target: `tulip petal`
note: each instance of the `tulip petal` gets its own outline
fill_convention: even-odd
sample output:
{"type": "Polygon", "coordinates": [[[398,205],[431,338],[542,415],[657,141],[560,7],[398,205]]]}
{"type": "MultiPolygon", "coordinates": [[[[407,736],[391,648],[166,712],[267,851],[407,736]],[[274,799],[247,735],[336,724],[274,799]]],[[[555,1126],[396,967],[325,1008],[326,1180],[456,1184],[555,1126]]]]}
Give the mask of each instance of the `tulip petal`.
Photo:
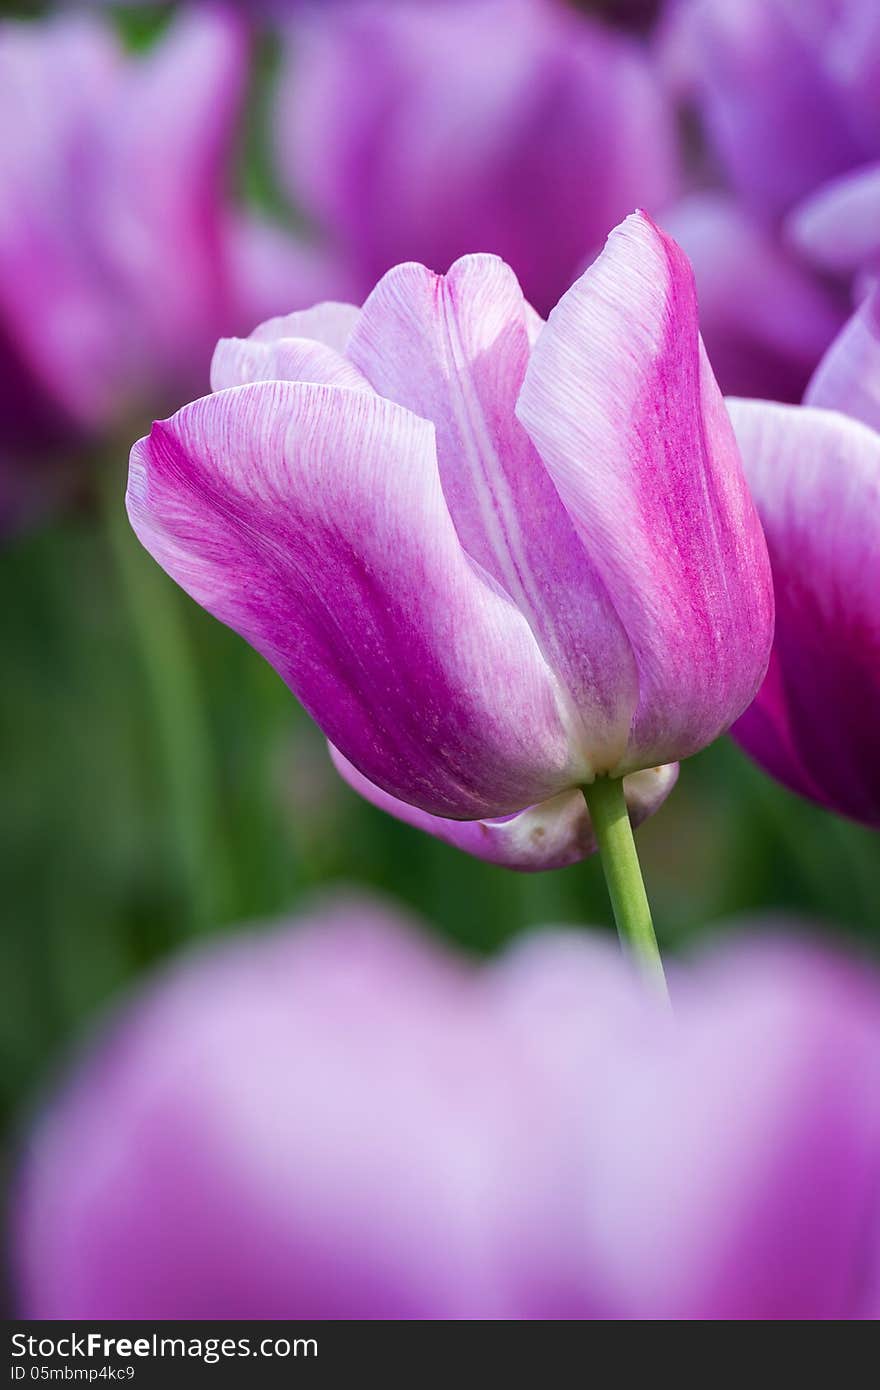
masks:
{"type": "Polygon", "coordinates": [[[313,306],[283,316],[273,317],[262,323],[249,335],[252,340],[260,342],[271,342],[281,338],[293,337],[311,339],[324,344],[341,354],[345,353],[353,331],[360,317],[361,311],[356,305],[334,301],[324,301],[313,306]]]}
{"type": "Polygon", "coordinates": [[[486,965],[455,954],[380,903],[352,898],[317,905],[306,917],[218,938],[170,963],[77,1052],[61,1084],[25,1128],[10,1209],[10,1262],[18,1313],[31,1320],[291,1319],[347,1320],[860,1320],[880,1313],[877,1164],[880,1147],[880,1047],[877,976],[867,962],[851,962],[792,940],[745,940],[742,921],[728,944],[697,963],[670,968],[675,1018],[644,990],[605,933],[542,926],[486,965]]]}
{"type": "Polygon", "coordinates": [[[16,135],[0,141],[0,324],[4,335],[3,358],[12,353],[21,361],[15,373],[30,378],[50,397],[49,409],[66,414],[82,428],[91,429],[112,409],[115,387],[114,363],[107,351],[108,328],[119,325],[119,306],[108,301],[100,264],[94,254],[82,255],[90,237],[90,220],[100,181],[99,133],[102,116],[115,102],[122,71],[122,56],[111,32],[93,16],[65,15],[39,25],[6,22],[0,30],[0,128],[16,135]],[[76,217],[70,209],[71,169],[78,171],[76,217]]]}
{"type": "Polygon", "coordinates": [[[386,275],[366,303],[348,346],[348,354],[377,391],[436,424],[440,479],[462,546],[502,587],[525,616],[546,659],[569,697],[567,717],[573,743],[581,749],[590,775],[614,764],[622,754],[636,697],[636,675],[629,645],[605,588],[514,408],[529,356],[528,322],[522,293],[512,271],[495,257],[480,255],[459,260],[445,278],[414,264],[402,265],[386,275]]]}
{"type": "Polygon", "coordinates": [[[735,937],[696,963],[669,971],[676,1018],[646,1017],[644,1005],[584,934],[539,933],[502,958],[495,981],[532,1036],[540,1036],[550,1076],[568,1079],[571,1108],[584,1117],[575,1129],[581,1179],[572,1210],[572,1237],[594,1269],[601,1269],[606,1318],[721,1320],[857,1319],[877,1315],[877,1149],[880,1133],[877,981],[868,970],[804,945],[804,923],[799,938],[735,937]]]}
{"type": "Polygon", "coordinates": [[[149,370],[171,397],[179,400],[181,389],[204,390],[212,346],[237,315],[236,288],[232,282],[225,191],[230,150],[247,81],[248,43],[244,21],[227,9],[199,7],[179,13],[158,43],[131,67],[113,110],[105,113],[100,130],[103,168],[92,214],[103,231],[108,280],[112,272],[126,288],[128,321],[137,324],[141,371],[149,370]]]}
{"type": "Polygon", "coordinates": [[[301,338],[282,338],[272,341],[263,341],[252,339],[221,339],[216,347],[211,367],[211,387],[213,391],[260,381],[281,380],[317,383],[370,391],[367,381],[341,354],[319,342],[301,338]]]}
{"type": "Polygon", "coordinates": [[[507,1318],[551,1316],[571,1295],[556,1243],[570,1204],[557,1182],[564,1131],[558,1096],[532,1061],[531,1050],[492,1004],[491,979],[382,903],[326,901],[304,920],[243,934],[189,957],[95,1040],[87,1072],[29,1142],[27,1172],[16,1193],[19,1296],[27,1316],[191,1318],[507,1318]]]}
{"type": "Polygon", "coordinates": [[[880,162],[847,174],[827,184],[795,209],[786,221],[787,236],[807,259],[823,270],[846,276],[852,275],[870,263],[880,261],[880,162]]]}
{"type": "Polygon", "coordinates": [[[220,6],[197,6],[180,11],[156,42],[138,54],[126,54],[109,19],[66,15],[40,25],[11,23],[0,26],[0,128],[16,131],[0,150],[0,314],[5,337],[60,410],[87,431],[106,434],[142,411],[152,416],[205,387],[211,352],[219,334],[250,326],[254,315],[239,316],[251,293],[240,283],[239,231],[246,221],[233,216],[227,196],[227,173],[247,76],[248,44],[243,20],[220,6]]]}
{"type": "MultiPolygon", "coordinates": [[[[549,800],[505,819],[462,821],[433,816],[387,794],[362,775],[331,745],[330,756],[341,777],[368,802],[403,822],[428,833],[477,858],[511,869],[532,872],[565,867],[591,856],[598,848],[583,794],[580,790],[566,791],[549,800]]],[[[624,788],[633,827],[638,826],[658,809],[671,792],[678,778],[678,764],[636,772],[625,780],[624,788]]]]}
{"type": "Polygon", "coordinates": [[[343,355],[360,311],[355,305],[327,301],[306,309],[271,318],[262,323],[245,339],[221,339],[215,350],[211,372],[211,386],[214,391],[262,380],[291,380],[370,389],[366,379],[343,355]]]}
{"type": "Polygon", "coordinates": [[[699,338],[692,276],[684,254],[643,215],[633,215],[611,235],[606,250],[556,307],[533,351],[517,410],[596,564],[635,653],[639,676],[639,699],[626,752],[610,771],[615,775],[675,760],[703,747],[728,726],[750,702],[766,670],[772,634],[772,590],[765,543],[743,474],[731,425],[699,338]]]}
{"type": "Polygon", "coordinates": [[[134,530],[161,565],[202,605],[240,633],[274,665],[329,737],[362,772],[389,792],[436,814],[467,817],[511,813],[582,780],[583,771],[571,762],[558,687],[520,613],[462,551],[442,495],[431,426],[404,409],[367,392],[309,384],[272,382],[240,387],[198,401],[160,424],[132,450],[128,505],[134,530]]]}
{"type": "Polygon", "coordinates": [[[752,755],[771,776],[799,795],[820,802],[824,800],[822,792],[801,760],[792,726],[784,676],[778,650],[774,647],[767,673],[756,700],[732,727],[731,733],[752,755]]]}
{"type": "Polygon", "coordinates": [[[837,410],[862,421],[880,432],[880,287],[871,293],[846,325],[823,358],[809,384],[804,399],[805,404],[837,410]]]}
{"type": "Polygon", "coordinates": [[[849,816],[880,825],[880,657],[880,434],[836,412],[751,401],[730,401],[730,408],[751,485],[766,533],[775,582],[777,620],[771,683],[734,727],[735,737],[758,762],[794,788],[849,816]]]}

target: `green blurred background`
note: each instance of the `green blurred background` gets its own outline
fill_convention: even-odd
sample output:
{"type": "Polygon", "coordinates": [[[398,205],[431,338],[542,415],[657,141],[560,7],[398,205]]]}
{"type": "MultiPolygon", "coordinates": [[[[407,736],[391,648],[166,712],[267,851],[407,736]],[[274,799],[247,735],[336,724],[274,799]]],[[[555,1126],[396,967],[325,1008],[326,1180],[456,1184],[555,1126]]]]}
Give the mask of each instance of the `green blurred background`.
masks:
{"type": "MultiPolygon", "coordinates": [[[[91,461],[91,480],[72,512],[0,551],[4,676],[0,698],[0,736],[6,783],[0,853],[0,992],[0,1103],[7,1124],[94,1013],[150,965],[193,937],[297,911],[309,896],[334,884],[366,884],[409,903],[448,937],[477,952],[488,952],[525,927],[561,921],[609,924],[610,916],[598,860],[557,873],[525,876],[484,865],[389,819],[360,801],[333,773],[320,735],[260,657],[189,601],[139,548],[125,521],[122,501],[128,445],[150,422],[136,421],[108,458],[91,461]]],[[[875,837],[785,793],[725,740],[684,766],[678,788],[665,808],[639,831],[638,840],[662,946],[672,951],[730,915],[782,913],[824,920],[830,930],[879,942],[880,863],[875,837]]],[[[268,169],[262,115],[274,54],[267,41],[258,64],[250,121],[241,138],[240,183],[246,196],[284,215],[268,169]]],[[[132,43],[146,42],[163,18],[150,9],[121,13],[119,20],[132,43]]],[[[5,13],[39,9],[21,5],[0,8],[5,13]]]]}

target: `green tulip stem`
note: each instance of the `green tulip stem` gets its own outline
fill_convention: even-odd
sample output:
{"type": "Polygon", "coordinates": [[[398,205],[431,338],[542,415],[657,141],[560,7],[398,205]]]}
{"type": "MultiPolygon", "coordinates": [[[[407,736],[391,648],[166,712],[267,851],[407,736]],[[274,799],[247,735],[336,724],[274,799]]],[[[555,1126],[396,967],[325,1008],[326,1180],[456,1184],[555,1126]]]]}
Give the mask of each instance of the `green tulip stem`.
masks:
{"type": "Polygon", "coordinates": [[[622,779],[603,777],[582,788],[598,844],[605,877],[621,944],[640,972],[666,997],[667,991],[664,973],[625,799],[622,779]]]}

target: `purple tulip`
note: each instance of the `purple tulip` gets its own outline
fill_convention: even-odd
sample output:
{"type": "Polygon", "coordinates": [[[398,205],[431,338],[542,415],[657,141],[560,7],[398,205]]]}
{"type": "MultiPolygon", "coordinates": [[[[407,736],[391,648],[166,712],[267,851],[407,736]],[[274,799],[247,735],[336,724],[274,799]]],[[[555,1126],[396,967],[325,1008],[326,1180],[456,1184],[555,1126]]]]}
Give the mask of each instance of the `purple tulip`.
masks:
{"type": "Polygon", "coordinates": [[[880,274],[880,160],[835,179],[797,207],[788,220],[788,237],[819,268],[833,274],[850,277],[860,274],[876,277],[880,274]]]}
{"type": "Polygon", "coordinates": [[[871,0],[695,0],[675,0],[675,41],[686,50],[690,84],[712,145],[732,188],[762,217],[777,220],[825,182],[880,156],[880,8],[871,0]]]}
{"type": "Polygon", "coordinates": [[[292,195],[328,233],[366,293],[383,273],[399,262],[415,258],[440,273],[471,250],[498,253],[514,268],[530,301],[546,314],[604,241],[609,230],[637,204],[654,211],[674,196],[678,181],[677,137],[672,110],[639,42],[580,15],[560,0],[424,0],[419,4],[389,5],[384,1],[327,8],[293,29],[278,121],[280,158],[292,195]]]}
{"type": "Polygon", "coordinates": [[[300,275],[308,279],[303,292],[324,291],[304,249],[293,256],[279,232],[235,212],[226,192],[247,74],[248,49],[240,22],[221,10],[197,9],[178,18],[154,48],[141,57],[125,55],[108,22],[80,14],[33,24],[0,24],[0,127],[8,133],[0,145],[0,511],[13,512],[26,491],[40,489],[36,468],[114,430],[131,430],[131,421],[166,410],[183,395],[205,389],[212,347],[220,333],[240,329],[268,311],[280,292],[296,297],[300,275]]]}
{"type": "Polygon", "coordinates": [[[799,402],[811,374],[852,308],[849,280],[867,256],[880,251],[876,216],[878,195],[864,182],[863,165],[880,157],[880,12],[874,0],[668,0],[659,45],[660,62],[682,100],[696,110],[704,137],[706,176],[726,184],[726,190],[702,196],[664,214],[664,224],[694,260],[704,337],[723,391],[799,402]]]}
{"type": "Polygon", "coordinates": [[[880,826],[880,642],[880,291],[863,305],[820,365],[801,408],[749,401],[729,402],[747,473],[767,537],[776,594],[776,635],[768,675],[756,701],[734,727],[736,738],[759,763],[794,791],[867,824],[880,826]]]}
{"type": "MultiPolygon", "coordinates": [[[[443,821],[436,831],[449,837],[448,820],[496,820],[552,800],[582,846],[592,841],[566,795],[603,773],[618,778],[671,763],[707,745],[749,704],[763,675],[772,634],[772,594],[765,544],[743,477],[730,423],[698,338],[692,279],[686,258],[641,214],[614,232],[604,253],[542,325],[507,266],[492,256],[465,257],[444,279],[412,263],[387,274],[362,309],[333,305],[266,324],[249,340],[220,343],[212,372],[216,392],[161,423],[132,450],[128,502],[133,528],[160,564],[202,605],[238,631],[275,666],[345,760],[386,795],[443,821]]],[[[667,794],[675,777],[667,771],[630,789],[643,814],[667,794]]],[[[544,841],[555,862],[567,852],[544,807],[544,841]]],[[[500,835],[486,857],[505,855],[500,835]]]]}
{"type": "Polygon", "coordinates": [[[852,1320],[880,1315],[880,1234],[876,1185],[880,1162],[880,992],[875,976],[791,942],[739,943],[672,973],[675,1018],[642,993],[606,940],[577,932],[542,932],[488,967],[464,963],[376,907],[350,903],[277,930],[216,943],[180,960],[119,1014],[77,1065],[27,1141],[14,1203],[13,1238],[20,1316],[39,1319],[190,1318],[852,1320]]]}

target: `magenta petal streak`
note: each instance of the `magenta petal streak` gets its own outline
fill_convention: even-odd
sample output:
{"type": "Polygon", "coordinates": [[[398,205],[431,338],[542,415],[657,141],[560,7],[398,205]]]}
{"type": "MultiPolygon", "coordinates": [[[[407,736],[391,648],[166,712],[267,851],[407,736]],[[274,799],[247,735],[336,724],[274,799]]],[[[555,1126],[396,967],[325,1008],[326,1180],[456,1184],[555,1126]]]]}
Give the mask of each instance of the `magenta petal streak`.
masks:
{"type": "Polygon", "coordinates": [[[225,391],[186,408],[133,450],[129,494],[129,512],[139,537],[194,598],[241,633],[274,664],[335,743],[385,789],[437,814],[508,812],[554,793],[577,779],[560,714],[557,686],[521,614],[504,594],[470,563],[458,540],[440,489],[432,425],[370,392],[300,383],[269,382],[225,391]]]}
{"type": "Polygon", "coordinates": [[[693,277],[684,253],[645,218],[632,217],[612,234],[605,252],[559,303],[533,350],[517,412],[535,443],[580,537],[589,549],[631,645],[638,670],[639,694],[627,745],[609,771],[616,775],[685,757],[712,741],[749,703],[766,669],[773,619],[772,587],[763,534],[745,481],[731,424],[698,336],[693,277]]]}

